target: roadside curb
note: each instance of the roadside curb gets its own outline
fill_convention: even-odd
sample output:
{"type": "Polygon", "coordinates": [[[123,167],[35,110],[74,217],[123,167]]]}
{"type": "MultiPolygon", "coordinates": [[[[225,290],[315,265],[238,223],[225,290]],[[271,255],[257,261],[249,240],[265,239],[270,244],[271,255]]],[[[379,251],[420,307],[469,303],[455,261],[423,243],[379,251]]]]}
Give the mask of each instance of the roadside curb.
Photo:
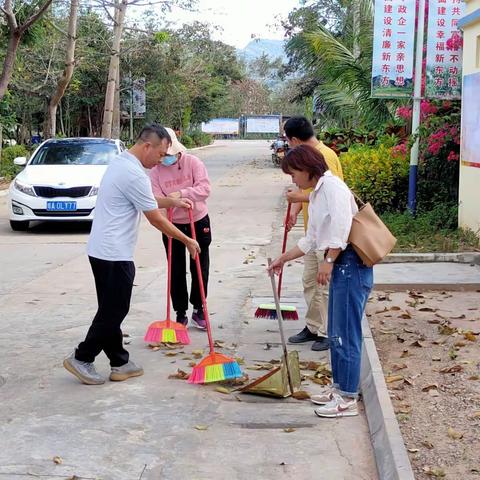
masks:
{"type": "Polygon", "coordinates": [[[383,480],[416,480],[414,475],[386,385],[382,368],[371,331],[365,315],[362,321],[363,340],[361,382],[362,395],[379,477],[383,480]]]}
{"type": "Polygon", "coordinates": [[[389,254],[381,263],[437,263],[441,262],[473,264],[480,265],[480,252],[458,252],[452,253],[437,252],[433,253],[397,253],[389,254]]]}
{"type": "Polygon", "coordinates": [[[204,149],[207,149],[213,147],[218,146],[217,144],[216,146],[214,141],[213,143],[199,147],[198,147],[187,149],[187,151],[196,151],[204,149]]]}

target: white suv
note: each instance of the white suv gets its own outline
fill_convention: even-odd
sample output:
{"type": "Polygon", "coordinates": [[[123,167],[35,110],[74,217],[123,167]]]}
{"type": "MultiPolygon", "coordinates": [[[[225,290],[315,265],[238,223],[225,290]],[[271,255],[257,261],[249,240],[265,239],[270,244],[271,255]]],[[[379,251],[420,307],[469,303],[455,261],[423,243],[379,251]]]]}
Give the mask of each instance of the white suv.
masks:
{"type": "Polygon", "coordinates": [[[35,151],[28,162],[25,157],[18,157],[13,161],[17,166],[26,166],[16,177],[9,189],[10,226],[14,231],[27,230],[31,221],[93,221],[94,209],[99,185],[109,162],[125,148],[120,141],[98,138],[69,138],[67,139],[50,139],[42,143],[35,151]]]}

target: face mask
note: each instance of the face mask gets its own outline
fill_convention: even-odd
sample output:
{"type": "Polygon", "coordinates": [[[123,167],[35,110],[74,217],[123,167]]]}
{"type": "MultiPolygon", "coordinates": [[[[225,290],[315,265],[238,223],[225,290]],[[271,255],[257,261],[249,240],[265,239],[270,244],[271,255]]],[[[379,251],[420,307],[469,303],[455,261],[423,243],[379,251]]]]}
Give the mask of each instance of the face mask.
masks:
{"type": "Polygon", "coordinates": [[[162,165],[166,166],[170,166],[176,163],[177,161],[177,156],[175,155],[168,155],[163,158],[162,165]]]}

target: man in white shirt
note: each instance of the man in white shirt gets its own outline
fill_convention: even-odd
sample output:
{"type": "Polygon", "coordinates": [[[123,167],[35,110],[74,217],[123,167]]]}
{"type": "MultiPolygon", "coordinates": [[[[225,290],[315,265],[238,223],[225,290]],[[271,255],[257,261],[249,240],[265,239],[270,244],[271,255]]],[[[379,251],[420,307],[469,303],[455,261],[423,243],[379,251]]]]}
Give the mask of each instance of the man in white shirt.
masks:
{"type": "Polygon", "coordinates": [[[142,212],[151,224],[163,233],[184,243],[193,258],[200,250],[197,242],[185,235],[166,219],[159,208],[181,207],[191,209],[191,202],[180,199],[165,198],[156,200],[153,194],[150,179],[145,171],[161,163],[171,143],[170,137],[165,128],[159,125],[145,126],[135,144],[129,151],[124,151],[109,165],[100,185],[95,211],[95,215],[87,249],[89,258],[95,281],[98,304],[98,309],[85,339],[70,356],[64,360],[64,367],[85,384],[95,385],[102,384],[106,381],[96,370],[94,364],[95,357],[103,350],[109,359],[111,367],[110,381],[121,381],[143,374],[143,369],[129,359],[129,353],[124,349],[121,325],[129,310],[135,270],[133,259],[135,246],[137,241],[139,225],[142,212]]]}

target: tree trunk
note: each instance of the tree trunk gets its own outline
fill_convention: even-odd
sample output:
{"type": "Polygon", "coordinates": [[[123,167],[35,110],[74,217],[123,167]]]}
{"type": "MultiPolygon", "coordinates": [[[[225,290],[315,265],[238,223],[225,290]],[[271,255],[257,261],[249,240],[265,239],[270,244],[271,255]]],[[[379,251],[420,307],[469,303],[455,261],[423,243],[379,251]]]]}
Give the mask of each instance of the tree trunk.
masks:
{"type": "Polygon", "coordinates": [[[13,70],[17,50],[20,42],[21,35],[17,28],[15,31],[10,31],[9,38],[6,55],[4,60],[2,73],[0,79],[0,100],[3,99],[9,84],[13,70]]]}
{"type": "Polygon", "coordinates": [[[353,29],[353,55],[355,59],[359,58],[360,54],[361,54],[359,40],[361,16],[360,7],[360,0],[352,0],[353,29]]]}
{"type": "Polygon", "coordinates": [[[93,130],[91,116],[90,106],[88,104],[87,107],[88,121],[89,131],[89,135],[87,136],[92,137],[93,135],[93,130]]]}
{"type": "Polygon", "coordinates": [[[59,114],[61,133],[64,137],[65,135],[65,130],[63,118],[63,113],[62,102],[60,102],[59,105],[59,114]]]}
{"type": "Polygon", "coordinates": [[[120,64],[117,70],[116,85],[114,99],[114,105],[112,121],[112,138],[119,139],[121,131],[120,130],[120,64]]]}
{"type": "Polygon", "coordinates": [[[105,100],[102,130],[102,137],[107,138],[111,138],[112,134],[113,112],[114,106],[117,75],[117,71],[119,67],[119,61],[120,47],[123,28],[128,0],[115,0],[115,20],[113,32],[112,51],[110,62],[105,100]]]}
{"type": "Polygon", "coordinates": [[[71,0],[69,20],[65,62],[65,67],[62,75],[58,81],[56,89],[50,101],[48,108],[47,126],[44,133],[46,138],[50,138],[56,136],[56,117],[58,105],[63,97],[72,77],[74,68],[74,61],[76,38],[77,12],[78,13],[79,0],[71,0]]]}

